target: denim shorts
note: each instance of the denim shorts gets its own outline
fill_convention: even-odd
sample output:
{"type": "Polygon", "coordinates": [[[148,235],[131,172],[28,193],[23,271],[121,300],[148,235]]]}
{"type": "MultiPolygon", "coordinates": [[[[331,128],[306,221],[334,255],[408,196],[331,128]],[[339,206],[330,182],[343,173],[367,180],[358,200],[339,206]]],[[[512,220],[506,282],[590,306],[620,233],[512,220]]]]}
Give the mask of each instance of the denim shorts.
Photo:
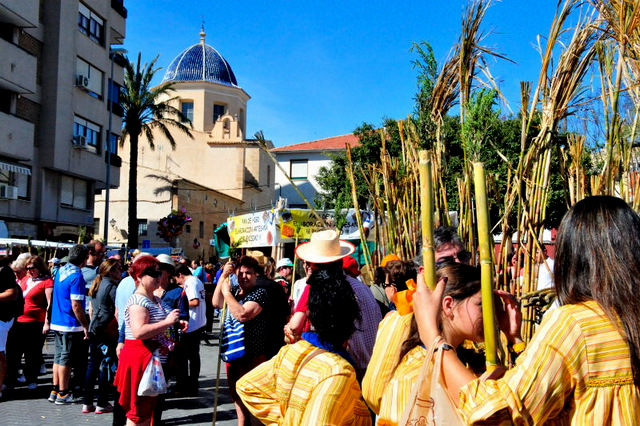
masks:
{"type": "Polygon", "coordinates": [[[54,364],[65,366],[72,366],[73,361],[77,358],[79,354],[75,353],[81,350],[85,345],[82,344],[84,339],[84,332],[66,332],[54,331],[55,349],[54,364]]]}
{"type": "Polygon", "coordinates": [[[9,320],[5,322],[6,321],[0,321],[0,353],[5,352],[6,348],[6,344],[9,331],[14,323],[14,319],[9,320]]]}

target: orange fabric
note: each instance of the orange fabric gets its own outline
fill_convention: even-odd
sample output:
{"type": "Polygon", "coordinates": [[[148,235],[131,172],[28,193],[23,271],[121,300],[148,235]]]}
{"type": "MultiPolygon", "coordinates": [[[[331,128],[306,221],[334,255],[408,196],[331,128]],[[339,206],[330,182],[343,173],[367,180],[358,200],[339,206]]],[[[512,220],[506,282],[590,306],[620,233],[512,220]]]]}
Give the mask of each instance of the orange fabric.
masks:
{"type": "Polygon", "coordinates": [[[389,254],[384,257],[380,265],[381,267],[385,267],[387,263],[391,262],[392,261],[400,261],[401,259],[395,254],[389,254]]]}

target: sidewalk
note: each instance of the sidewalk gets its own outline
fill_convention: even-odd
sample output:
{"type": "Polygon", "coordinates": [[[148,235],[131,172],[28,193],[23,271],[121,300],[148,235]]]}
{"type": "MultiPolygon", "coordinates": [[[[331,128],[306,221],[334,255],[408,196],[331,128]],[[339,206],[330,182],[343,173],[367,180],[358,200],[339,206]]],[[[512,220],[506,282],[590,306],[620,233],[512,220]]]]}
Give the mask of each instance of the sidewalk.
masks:
{"type": "MultiPolygon", "coordinates": [[[[52,381],[51,371],[53,354],[53,341],[50,335],[44,350],[48,373],[39,377],[37,390],[29,392],[24,385],[4,392],[4,398],[0,403],[0,424],[8,426],[19,425],[66,425],[112,425],[112,414],[81,414],[82,404],[72,404],[65,406],[58,406],[47,401],[52,381]]],[[[211,346],[201,343],[201,356],[202,364],[199,382],[200,388],[198,396],[166,400],[162,418],[165,425],[212,425],[212,419],[218,352],[218,341],[209,334],[211,346]]],[[[218,399],[217,425],[236,425],[235,409],[228,392],[224,364],[220,366],[220,388],[218,399]]],[[[218,336],[218,324],[216,322],[213,335],[218,336]]]]}

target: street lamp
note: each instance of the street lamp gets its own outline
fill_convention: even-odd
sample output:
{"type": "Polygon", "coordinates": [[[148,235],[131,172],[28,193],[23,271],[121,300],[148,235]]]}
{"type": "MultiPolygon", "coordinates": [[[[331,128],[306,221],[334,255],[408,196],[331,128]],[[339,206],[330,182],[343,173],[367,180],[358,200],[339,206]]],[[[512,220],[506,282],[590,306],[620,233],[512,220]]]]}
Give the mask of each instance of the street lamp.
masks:
{"type": "Polygon", "coordinates": [[[104,219],[104,238],[106,243],[108,244],[109,205],[111,170],[111,150],[112,110],[113,99],[110,99],[112,92],[114,68],[114,59],[115,55],[123,55],[129,52],[123,48],[110,48],[109,51],[110,64],[111,68],[110,73],[110,84],[108,90],[108,109],[109,113],[108,122],[108,131],[106,147],[106,158],[107,162],[106,173],[105,204],[104,219]]]}

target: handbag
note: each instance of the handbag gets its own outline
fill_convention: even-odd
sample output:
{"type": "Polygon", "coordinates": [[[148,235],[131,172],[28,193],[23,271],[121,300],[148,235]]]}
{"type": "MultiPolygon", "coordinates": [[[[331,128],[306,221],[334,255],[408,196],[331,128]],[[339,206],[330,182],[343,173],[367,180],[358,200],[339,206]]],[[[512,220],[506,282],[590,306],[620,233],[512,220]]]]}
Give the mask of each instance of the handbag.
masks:
{"type": "Polygon", "coordinates": [[[137,396],[156,396],[167,392],[167,384],[157,349],[153,354],[145,369],[137,390],[137,396]]]}
{"type": "Polygon", "coordinates": [[[233,315],[228,312],[225,312],[223,330],[223,334],[220,340],[220,357],[225,362],[230,362],[239,359],[245,355],[244,334],[244,324],[237,320],[233,315]]]}
{"type": "Polygon", "coordinates": [[[458,412],[455,404],[442,382],[442,362],[444,351],[443,347],[446,343],[440,335],[431,346],[423,364],[423,368],[413,389],[406,408],[399,424],[404,426],[451,425],[463,425],[464,421],[458,412]]]}

